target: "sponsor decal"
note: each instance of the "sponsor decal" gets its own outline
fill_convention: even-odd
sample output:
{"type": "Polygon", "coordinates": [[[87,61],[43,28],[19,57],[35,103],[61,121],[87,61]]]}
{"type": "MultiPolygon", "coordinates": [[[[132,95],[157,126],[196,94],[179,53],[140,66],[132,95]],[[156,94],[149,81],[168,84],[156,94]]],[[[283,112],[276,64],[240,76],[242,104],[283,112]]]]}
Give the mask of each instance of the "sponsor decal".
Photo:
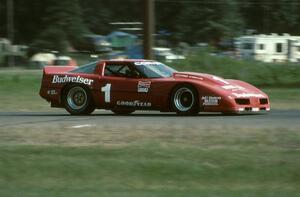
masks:
{"type": "Polygon", "coordinates": [[[225,79],[220,78],[222,77],[212,76],[213,79],[222,83],[225,84],[229,85],[229,81],[228,83],[225,79]]]}
{"type": "Polygon", "coordinates": [[[148,92],[150,87],[151,87],[151,81],[139,81],[138,84],[137,91],[143,93],[141,92],[147,93],[148,92]]]}
{"type": "Polygon", "coordinates": [[[249,93],[239,93],[241,94],[237,93],[233,93],[231,94],[239,98],[246,98],[251,97],[260,98],[264,98],[265,96],[261,94],[249,93]]]}
{"type": "Polygon", "coordinates": [[[203,78],[198,76],[189,75],[187,74],[175,73],[174,76],[177,77],[189,78],[194,79],[203,80],[203,78]]]}
{"type": "Polygon", "coordinates": [[[134,62],[135,65],[156,65],[159,63],[155,62],[134,62]]]}
{"type": "Polygon", "coordinates": [[[186,74],[175,73],[175,77],[181,77],[188,78],[190,76],[186,74]]]}
{"type": "Polygon", "coordinates": [[[219,101],[221,100],[221,97],[213,96],[204,96],[200,99],[203,100],[203,105],[206,106],[215,106],[219,105],[219,101]]]}
{"type": "Polygon", "coordinates": [[[117,101],[117,105],[119,106],[123,106],[138,107],[150,107],[153,105],[149,102],[144,102],[137,100],[133,101],[117,101]]]}
{"type": "Polygon", "coordinates": [[[222,89],[235,91],[240,90],[245,90],[245,88],[237,85],[226,85],[221,87],[224,88],[222,89]]]}
{"type": "Polygon", "coordinates": [[[77,76],[72,77],[68,76],[67,75],[63,76],[54,75],[52,81],[53,85],[55,83],[68,83],[66,82],[80,83],[88,85],[90,85],[94,82],[93,81],[92,79],[88,79],[83,77],[77,76]]]}
{"type": "Polygon", "coordinates": [[[189,78],[201,80],[203,80],[203,78],[201,77],[193,76],[189,76],[189,78]]]}
{"type": "Polygon", "coordinates": [[[47,92],[48,95],[57,95],[59,93],[54,89],[49,89],[47,92]]]}

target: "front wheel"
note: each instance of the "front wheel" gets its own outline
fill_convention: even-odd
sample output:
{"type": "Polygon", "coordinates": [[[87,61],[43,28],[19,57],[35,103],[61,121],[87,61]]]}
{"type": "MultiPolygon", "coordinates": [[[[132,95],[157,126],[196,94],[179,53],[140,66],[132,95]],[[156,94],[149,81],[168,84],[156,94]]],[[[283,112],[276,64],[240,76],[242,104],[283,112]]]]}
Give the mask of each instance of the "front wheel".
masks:
{"type": "Polygon", "coordinates": [[[171,102],[173,110],[175,110],[178,115],[194,115],[198,114],[199,110],[198,103],[198,96],[197,92],[194,87],[188,84],[184,84],[177,87],[173,90],[171,98],[171,102]]]}
{"type": "Polygon", "coordinates": [[[83,87],[79,85],[72,85],[65,90],[63,94],[63,101],[65,108],[70,114],[75,115],[87,115],[92,113],[95,109],[95,107],[92,101],[92,99],[90,91],[85,87],[83,87]]]}

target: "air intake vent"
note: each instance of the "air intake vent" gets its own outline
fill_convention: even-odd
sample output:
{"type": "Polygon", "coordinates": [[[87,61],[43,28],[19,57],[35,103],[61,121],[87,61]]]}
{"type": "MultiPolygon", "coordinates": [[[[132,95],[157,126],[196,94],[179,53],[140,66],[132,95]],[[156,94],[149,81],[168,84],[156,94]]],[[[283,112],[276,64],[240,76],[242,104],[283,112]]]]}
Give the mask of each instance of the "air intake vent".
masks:
{"type": "Polygon", "coordinates": [[[241,98],[237,98],[236,100],[235,98],[236,103],[240,105],[249,105],[250,104],[250,100],[248,99],[241,98]]]}
{"type": "Polygon", "coordinates": [[[264,98],[261,98],[260,100],[260,104],[268,104],[268,99],[264,98]]]}

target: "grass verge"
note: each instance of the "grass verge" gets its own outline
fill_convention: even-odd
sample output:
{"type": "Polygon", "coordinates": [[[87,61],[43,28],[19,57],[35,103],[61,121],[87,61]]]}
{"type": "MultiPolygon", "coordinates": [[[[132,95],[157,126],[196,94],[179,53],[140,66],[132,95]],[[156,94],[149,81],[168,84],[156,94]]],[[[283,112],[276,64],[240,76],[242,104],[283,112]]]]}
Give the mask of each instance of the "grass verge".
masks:
{"type": "MultiPolygon", "coordinates": [[[[279,197],[283,196],[292,197],[299,195],[300,173],[299,169],[300,163],[299,153],[300,147],[300,137],[299,128],[277,128],[273,129],[233,127],[228,128],[218,127],[201,127],[186,129],[167,126],[163,129],[129,130],[122,128],[111,129],[99,127],[76,130],[53,124],[51,128],[42,125],[28,126],[8,126],[0,129],[0,196],[93,196],[109,196],[148,197],[153,196],[174,197],[178,196],[229,197],[235,196],[244,197],[279,197]]],[[[1,111],[29,111],[50,110],[48,104],[38,96],[41,75],[41,71],[0,71],[0,105],[1,111]]],[[[285,109],[290,107],[294,108],[299,107],[298,99],[300,95],[300,89],[272,88],[265,89],[270,96],[272,102],[277,108],[281,102],[281,107],[285,109]]]]}
{"type": "Polygon", "coordinates": [[[174,63],[174,67],[181,71],[189,71],[209,73],[227,78],[237,79],[245,81],[250,83],[259,87],[283,87],[288,88],[295,87],[293,88],[299,87],[300,83],[300,64],[284,63],[280,64],[276,63],[267,63],[259,62],[251,60],[237,60],[227,57],[220,57],[209,55],[208,53],[201,51],[196,51],[193,55],[188,56],[186,60],[174,63]]]}
{"type": "Polygon", "coordinates": [[[228,130],[203,132],[194,130],[185,132],[186,138],[171,130],[164,131],[171,136],[161,135],[141,139],[133,142],[128,140],[126,144],[111,146],[102,145],[88,146],[33,145],[8,144],[1,140],[0,147],[0,196],[7,196],[140,196],[196,196],[211,197],[216,196],[225,197],[240,196],[238,197],[263,196],[277,197],[281,196],[292,197],[299,195],[300,174],[299,169],[300,163],[299,152],[300,136],[298,131],[277,129],[272,130],[258,129],[246,130],[228,130]],[[189,137],[192,133],[193,137],[189,137]]]}

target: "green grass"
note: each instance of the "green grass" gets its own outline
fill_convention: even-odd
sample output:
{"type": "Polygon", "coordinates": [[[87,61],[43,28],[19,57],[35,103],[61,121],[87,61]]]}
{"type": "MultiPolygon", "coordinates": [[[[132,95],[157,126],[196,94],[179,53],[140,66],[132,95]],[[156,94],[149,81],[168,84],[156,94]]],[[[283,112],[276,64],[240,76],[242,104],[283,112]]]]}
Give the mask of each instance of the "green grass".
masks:
{"type": "MultiPolygon", "coordinates": [[[[181,128],[136,130],[121,128],[114,130],[107,128],[95,127],[77,130],[67,128],[63,125],[37,126],[33,127],[21,125],[21,126],[0,127],[0,196],[81,196],[107,196],[150,197],[154,196],[173,197],[199,196],[204,197],[292,197],[299,196],[300,174],[300,159],[299,155],[300,145],[300,137],[299,128],[289,128],[284,126],[280,128],[245,128],[241,127],[221,128],[193,128],[182,130],[181,128]]],[[[25,71],[0,71],[0,111],[50,111],[49,104],[38,96],[41,76],[41,71],[25,71]]],[[[272,107],[283,109],[300,109],[299,102],[300,88],[263,88],[271,97],[272,107]]]]}
{"type": "MultiPolygon", "coordinates": [[[[1,146],[0,153],[0,196],[205,196],[218,196],[222,197],[243,196],[295,196],[299,195],[300,174],[299,169],[300,163],[299,152],[300,132],[291,131],[293,138],[289,135],[282,137],[279,133],[284,131],[277,131],[278,136],[273,136],[272,140],[265,138],[256,138],[262,134],[254,133],[252,138],[243,139],[240,135],[236,141],[229,142],[227,138],[218,136],[220,141],[212,147],[201,143],[192,145],[185,143],[179,144],[172,142],[166,144],[162,138],[146,143],[130,144],[125,146],[112,148],[103,146],[70,147],[13,145],[1,146]],[[295,147],[289,145],[294,143],[295,147]]],[[[207,140],[208,144],[214,142],[207,140]]]]}
{"type": "Polygon", "coordinates": [[[181,71],[191,71],[208,73],[221,76],[221,77],[228,78],[239,79],[261,87],[284,87],[288,88],[300,86],[300,64],[291,64],[265,63],[248,60],[235,60],[231,58],[227,57],[217,57],[209,55],[208,53],[196,51],[193,55],[188,56],[186,60],[184,61],[177,62],[172,65],[181,71]]]}
{"type": "Polygon", "coordinates": [[[271,102],[271,108],[276,109],[285,109],[283,110],[292,109],[300,109],[300,89],[298,88],[263,88],[263,91],[269,95],[271,102]]]}
{"type": "Polygon", "coordinates": [[[42,111],[48,109],[49,111],[49,104],[45,101],[39,96],[39,91],[41,83],[42,74],[42,70],[38,70],[34,71],[30,70],[2,70],[0,73],[0,111],[22,111],[37,110],[42,111]]]}

